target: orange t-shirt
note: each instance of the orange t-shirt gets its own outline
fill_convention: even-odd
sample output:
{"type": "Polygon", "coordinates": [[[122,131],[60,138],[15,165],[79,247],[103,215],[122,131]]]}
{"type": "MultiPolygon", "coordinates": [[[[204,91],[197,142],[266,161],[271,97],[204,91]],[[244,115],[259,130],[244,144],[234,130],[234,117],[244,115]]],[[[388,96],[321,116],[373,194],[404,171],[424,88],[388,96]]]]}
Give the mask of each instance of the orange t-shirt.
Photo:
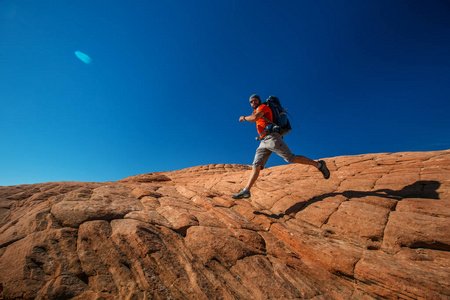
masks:
{"type": "MultiPolygon", "coordinates": [[[[271,110],[267,105],[263,104],[261,104],[254,110],[254,114],[255,114],[260,111],[263,111],[264,113],[265,114],[262,116],[271,121],[273,121],[272,111],[271,110]]],[[[262,135],[261,134],[267,125],[268,125],[272,124],[268,122],[263,118],[261,117],[260,119],[256,121],[256,123],[258,134],[262,135]]]]}

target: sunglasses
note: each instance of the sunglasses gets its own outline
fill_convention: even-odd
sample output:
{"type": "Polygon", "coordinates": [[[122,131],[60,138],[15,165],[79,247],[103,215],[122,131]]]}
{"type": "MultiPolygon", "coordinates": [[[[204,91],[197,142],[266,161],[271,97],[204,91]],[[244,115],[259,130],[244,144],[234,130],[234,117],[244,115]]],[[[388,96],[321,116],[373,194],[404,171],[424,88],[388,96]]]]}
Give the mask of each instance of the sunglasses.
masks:
{"type": "Polygon", "coordinates": [[[251,102],[250,103],[256,102],[260,100],[254,99],[249,101],[251,102]]]}

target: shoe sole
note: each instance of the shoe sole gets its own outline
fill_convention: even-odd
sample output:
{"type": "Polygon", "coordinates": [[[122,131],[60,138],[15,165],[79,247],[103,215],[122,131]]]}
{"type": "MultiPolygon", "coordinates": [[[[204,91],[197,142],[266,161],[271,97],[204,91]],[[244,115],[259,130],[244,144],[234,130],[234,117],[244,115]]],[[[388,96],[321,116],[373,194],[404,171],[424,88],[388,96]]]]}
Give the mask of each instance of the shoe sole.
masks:
{"type": "Polygon", "coordinates": [[[238,199],[249,198],[252,196],[250,195],[240,196],[234,197],[234,195],[230,197],[234,198],[232,199],[238,199]]]}
{"type": "Polygon", "coordinates": [[[327,177],[322,170],[320,170],[323,175],[325,179],[329,179],[330,177],[330,172],[326,165],[325,161],[322,160],[318,161],[322,164],[322,168],[321,169],[325,168],[326,169],[328,174],[327,173],[327,177]]]}

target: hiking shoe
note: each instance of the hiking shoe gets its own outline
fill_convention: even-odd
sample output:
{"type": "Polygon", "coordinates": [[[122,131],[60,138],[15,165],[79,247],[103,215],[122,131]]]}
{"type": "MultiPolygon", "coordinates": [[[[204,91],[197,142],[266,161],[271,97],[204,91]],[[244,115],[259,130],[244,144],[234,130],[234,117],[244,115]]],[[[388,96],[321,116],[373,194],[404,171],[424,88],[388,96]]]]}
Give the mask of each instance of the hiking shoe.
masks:
{"type": "Polygon", "coordinates": [[[321,160],[318,161],[321,163],[321,167],[319,169],[323,175],[325,179],[329,179],[330,175],[330,172],[326,165],[325,161],[321,160]]]}
{"type": "Polygon", "coordinates": [[[246,190],[242,189],[244,190],[242,190],[236,194],[231,196],[232,198],[236,199],[249,198],[251,196],[250,191],[246,190]]]}

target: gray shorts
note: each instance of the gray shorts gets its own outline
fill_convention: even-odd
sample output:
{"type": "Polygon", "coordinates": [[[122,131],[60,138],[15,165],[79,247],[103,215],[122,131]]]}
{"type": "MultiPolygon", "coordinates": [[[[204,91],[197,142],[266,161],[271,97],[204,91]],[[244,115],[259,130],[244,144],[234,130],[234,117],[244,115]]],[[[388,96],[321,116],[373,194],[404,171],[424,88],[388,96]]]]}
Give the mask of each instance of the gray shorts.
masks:
{"type": "Polygon", "coordinates": [[[253,163],[253,167],[259,166],[259,167],[263,168],[268,160],[272,152],[273,152],[282,157],[285,161],[289,163],[293,163],[295,159],[295,155],[293,154],[285,143],[282,137],[277,133],[272,133],[265,136],[261,141],[259,146],[256,151],[255,157],[253,163]]]}

